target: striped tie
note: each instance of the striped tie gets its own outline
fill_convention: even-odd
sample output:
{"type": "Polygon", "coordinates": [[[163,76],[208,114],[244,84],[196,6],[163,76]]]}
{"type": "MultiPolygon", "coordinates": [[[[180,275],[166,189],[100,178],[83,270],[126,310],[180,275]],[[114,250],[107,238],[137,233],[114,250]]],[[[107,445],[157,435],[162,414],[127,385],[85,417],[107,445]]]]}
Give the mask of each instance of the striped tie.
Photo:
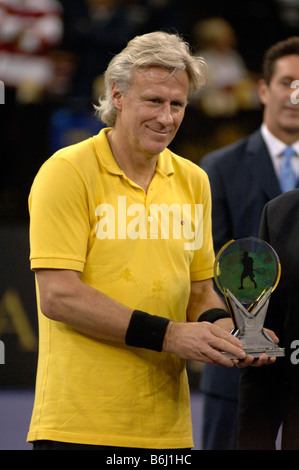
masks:
{"type": "Polygon", "coordinates": [[[289,146],[284,149],[283,155],[285,156],[284,161],[281,167],[280,180],[281,191],[284,192],[289,191],[295,188],[297,184],[297,178],[296,174],[292,165],[291,159],[293,155],[296,155],[296,153],[292,147],[290,146],[289,146]]]}

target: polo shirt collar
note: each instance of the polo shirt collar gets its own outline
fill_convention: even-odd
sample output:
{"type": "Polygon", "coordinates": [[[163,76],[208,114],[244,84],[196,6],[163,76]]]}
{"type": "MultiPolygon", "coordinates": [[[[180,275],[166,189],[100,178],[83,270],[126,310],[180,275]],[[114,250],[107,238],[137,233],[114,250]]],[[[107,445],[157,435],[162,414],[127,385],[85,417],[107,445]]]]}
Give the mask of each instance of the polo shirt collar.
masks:
{"type": "MultiPolygon", "coordinates": [[[[111,173],[117,175],[124,175],[124,172],[120,168],[114,158],[106,135],[110,130],[112,128],[104,128],[97,135],[93,137],[97,155],[101,162],[104,167],[111,173]]],[[[170,150],[166,148],[159,156],[156,167],[156,172],[162,176],[167,177],[174,173],[174,170],[172,162],[172,156],[170,150]]]]}
{"type": "Polygon", "coordinates": [[[93,137],[95,145],[97,155],[100,160],[102,164],[110,173],[118,175],[123,175],[124,173],[119,167],[113,156],[106,134],[110,131],[111,128],[103,128],[97,135],[93,137]]]}

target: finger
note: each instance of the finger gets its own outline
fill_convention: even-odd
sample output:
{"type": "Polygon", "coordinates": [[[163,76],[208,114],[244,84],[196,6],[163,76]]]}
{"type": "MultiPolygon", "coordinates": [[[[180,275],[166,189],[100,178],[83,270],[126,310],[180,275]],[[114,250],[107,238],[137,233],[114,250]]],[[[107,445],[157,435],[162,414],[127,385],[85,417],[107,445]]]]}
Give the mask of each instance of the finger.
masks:
{"type": "Polygon", "coordinates": [[[220,352],[213,348],[210,348],[203,357],[207,360],[199,359],[203,362],[206,362],[212,365],[215,365],[229,367],[233,367],[234,364],[230,358],[225,356],[222,352],[220,352]]]}
{"type": "Polygon", "coordinates": [[[266,328],[265,327],[265,331],[270,338],[276,343],[279,343],[279,339],[273,331],[266,328]]]}
{"type": "Polygon", "coordinates": [[[255,359],[253,356],[246,356],[246,358],[242,360],[234,359],[233,360],[235,366],[241,369],[242,368],[246,368],[252,365],[255,359]]]}
{"type": "Polygon", "coordinates": [[[215,343],[215,339],[210,339],[210,342],[205,344],[205,347],[201,349],[200,354],[201,357],[198,357],[198,360],[202,360],[202,355],[209,360],[215,365],[219,365],[229,367],[233,367],[234,364],[230,356],[222,353],[227,352],[232,356],[240,355],[242,359],[247,356],[244,351],[231,345],[230,343],[226,343],[225,340],[221,340],[217,339],[215,343]],[[219,347],[213,347],[213,344],[218,344],[219,347]]]}
{"type": "Polygon", "coordinates": [[[211,324],[211,333],[215,336],[229,342],[233,345],[237,346],[237,347],[242,349],[243,348],[243,344],[242,343],[237,337],[233,335],[229,332],[218,326],[214,324],[211,324]]]}
{"type": "Polygon", "coordinates": [[[245,368],[250,366],[254,367],[258,367],[272,364],[276,361],[276,357],[270,357],[265,354],[261,354],[258,358],[256,358],[250,355],[247,355],[245,359],[241,361],[237,360],[233,360],[234,364],[239,368],[245,368]]]}
{"type": "Polygon", "coordinates": [[[252,366],[255,367],[259,367],[265,365],[273,364],[276,360],[276,357],[270,357],[265,354],[261,354],[259,357],[259,358],[252,362],[252,366]]]}
{"type": "Polygon", "coordinates": [[[211,346],[219,351],[225,352],[240,359],[245,359],[246,355],[243,349],[243,346],[240,340],[229,333],[214,325],[212,329],[211,327],[211,332],[213,336],[210,343],[211,346]]]}

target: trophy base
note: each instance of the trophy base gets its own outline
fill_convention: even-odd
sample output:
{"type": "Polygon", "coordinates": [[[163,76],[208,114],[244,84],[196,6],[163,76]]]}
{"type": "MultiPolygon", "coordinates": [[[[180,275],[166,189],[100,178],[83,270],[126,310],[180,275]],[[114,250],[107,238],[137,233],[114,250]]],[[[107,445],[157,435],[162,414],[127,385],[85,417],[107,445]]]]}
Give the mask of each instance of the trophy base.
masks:
{"type": "MultiPolygon", "coordinates": [[[[270,297],[271,291],[268,289],[264,295],[263,294],[255,307],[249,311],[241,303],[228,289],[226,292],[226,296],[230,309],[231,314],[234,321],[235,327],[231,332],[231,334],[239,339],[243,345],[243,349],[246,354],[258,358],[261,354],[265,354],[270,357],[281,357],[285,356],[285,350],[275,343],[271,337],[263,327],[264,322],[270,297]]],[[[224,353],[228,358],[237,359],[235,356],[224,353]]]]}
{"type": "MultiPolygon", "coordinates": [[[[245,346],[244,350],[248,356],[249,355],[250,355],[256,358],[258,358],[261,354],[265,354],[270,357],[284,357],[285,355],[285,350],[284,348],[276,347],[266,347],[246,348],[245,346]]],[[[237,359],[237,357],[228,353],[224,352],[223,353],[224,355],[229,358],[233,359],[237,359]]]]}

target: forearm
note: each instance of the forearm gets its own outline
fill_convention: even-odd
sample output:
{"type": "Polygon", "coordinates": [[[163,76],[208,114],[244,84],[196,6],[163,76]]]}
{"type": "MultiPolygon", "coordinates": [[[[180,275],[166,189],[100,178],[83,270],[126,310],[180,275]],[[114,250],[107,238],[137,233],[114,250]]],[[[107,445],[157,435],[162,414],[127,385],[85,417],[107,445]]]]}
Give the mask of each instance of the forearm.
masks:
{"type": "MultiPolygon", "coordinates": [[[[228,312],[225,303],[215,290],[212,280],[208,280],[206,281],[192,284],[191,292],[187,311],[188,321],[198,321],[202,314],[213,309],[220,309],[219,312],[223,311],[227,312],[228,318],[221,318],[213,322],[215,324],[220,327],[229,332],[233,329],[233,322],[228,312]]],[[[205,319],[204,315],[202,318],[205,319]]]]}
{"type": "Polygon", "coordinates": [[[80,332],[101,339],[124,342],[125,337],[132,314],[132,310],[110,298],[93,288],[84,283],[80,279],[79,274],[73,271],[47,270],[39,270],[37,273],[37,278],[40,296],[40,305],[42,313],[47,317],[53,320],[65,323],[80,332]]]}
{"type": "Polygon", "coordinates": [[[213,308],[217,308],[227,310],[225,303],[215,290],[213,283],[211,279],[208,280],[197,282],[192,283],[190,296],[187,311],[187,316],[188,320],[192,322],[196,322],[202,313],[213,308]]]}

